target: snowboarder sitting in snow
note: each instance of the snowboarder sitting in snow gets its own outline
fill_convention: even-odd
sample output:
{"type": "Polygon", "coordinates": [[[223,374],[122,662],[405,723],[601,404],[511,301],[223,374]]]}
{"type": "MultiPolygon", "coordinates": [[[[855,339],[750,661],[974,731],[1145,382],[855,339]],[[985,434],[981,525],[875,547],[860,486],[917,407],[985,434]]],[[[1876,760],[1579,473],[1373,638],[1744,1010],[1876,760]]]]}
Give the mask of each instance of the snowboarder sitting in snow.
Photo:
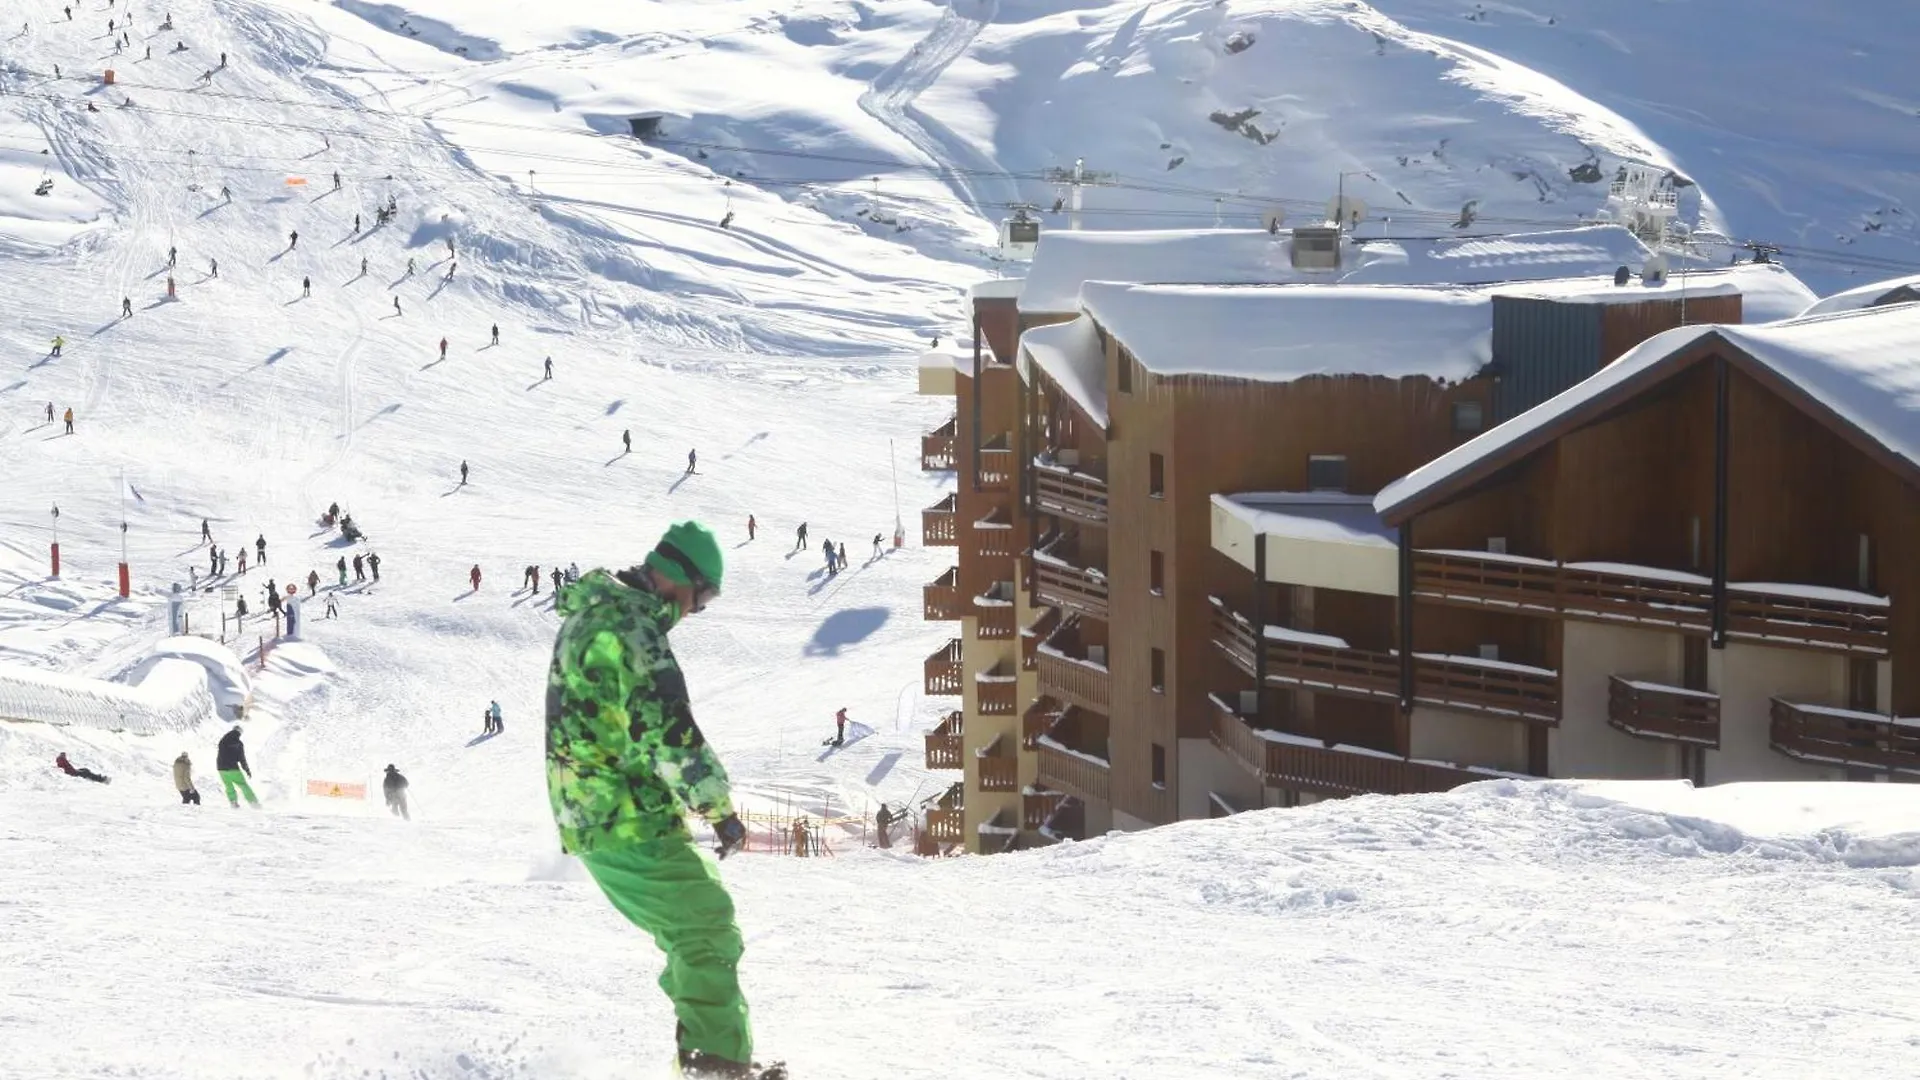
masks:
{"type": "Polygon", "coordinates": [[[576,854],[619,912],[652,936],[669,958],[662,985],[675,1005],[680,1065],[686,1077],[785,1077],[785,1068],[752,1066],[752,1036],[735,968],[744,949],[730,899],[711,861],[698,851],[683,816],[692,813],[713,824],[722,859],[743,845],[747,833],[733,810],[725,770],[693,720],[684,678],[666,637],[679,620],[700,611],[719,595],[724,561],[712,531],[690,520],[673,525],[641,564],[616,573],[595,569],[566,591],[558,606],[563,618],[549,672],[547,719],[548,787],[563,850],[576,854]]]}
{"type": "Polygon", "coordinates": [[[387,806],[392,813],[406,820],[410,820],[406,797],[406,790],[409,785],[407,780],[392,763],[386,767],[383,783],[383,790],[387,806]]]}
{"type": "Polygon", "coordinates": [[[106,783],[110,782],[109,778],[89,769],[76,767],[69,761],[65,751],[57,755],[55,765],[64,773],[70,776],[100,783],[106,783]]]}

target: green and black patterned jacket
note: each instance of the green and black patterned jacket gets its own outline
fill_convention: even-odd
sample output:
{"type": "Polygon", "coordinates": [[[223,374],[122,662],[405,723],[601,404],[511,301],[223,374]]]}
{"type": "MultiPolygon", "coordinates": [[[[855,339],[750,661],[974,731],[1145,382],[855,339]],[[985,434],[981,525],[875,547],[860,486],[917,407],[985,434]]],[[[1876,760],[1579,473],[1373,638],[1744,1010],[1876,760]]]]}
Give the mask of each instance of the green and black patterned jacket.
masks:
{"type": "Polygon", "coordinates": [[[550,800],[564,850],[575,853],[631,846],[666,837],[689,835],[683,819],[690,812],[715,823],[732,813],[727,775],[692,718],[685,681],[666,638],[675,617],[670,602],[653,593],[636,571],[593,570],[565,589],[557,605],[564,620],[558,635],[549,674],[547,701],[547,771],[550,800]]]}

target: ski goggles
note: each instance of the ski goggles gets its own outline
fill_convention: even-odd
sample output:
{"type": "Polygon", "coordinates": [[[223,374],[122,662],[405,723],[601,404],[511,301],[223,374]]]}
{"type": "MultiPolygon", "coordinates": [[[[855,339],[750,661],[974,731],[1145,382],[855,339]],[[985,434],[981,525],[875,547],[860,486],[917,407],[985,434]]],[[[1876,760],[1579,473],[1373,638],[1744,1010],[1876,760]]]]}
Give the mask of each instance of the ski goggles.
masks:
{"type": "Polygon", "coordinates": [[[656,545],[655,552],[680,569],[686,576],[695,595],[690,613],[698,613],[720,595],[720,588],[708,580],[690,558],[673,545],[664,541],[656,545]]]}

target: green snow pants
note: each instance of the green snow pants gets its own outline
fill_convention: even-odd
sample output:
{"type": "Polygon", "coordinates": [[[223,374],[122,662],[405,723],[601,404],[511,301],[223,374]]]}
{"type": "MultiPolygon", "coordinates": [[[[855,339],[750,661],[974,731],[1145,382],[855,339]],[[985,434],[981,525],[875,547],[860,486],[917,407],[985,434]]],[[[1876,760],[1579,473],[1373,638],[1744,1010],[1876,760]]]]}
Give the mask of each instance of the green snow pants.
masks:
{"type": "Polygon", "coordinates": [[[246,775],[240,770],[218,770],[218,776],[222,782],[225,795],[231,805],[238,807],[239,800],[236,796],[236,789],[245,796],[248,803],[258,807],[258,801],[248,782],[246,775]]]}
{"type": "Polygon", "coordinates": [[[731,899],[720,881],[714,861],[698,851],[689,835],[652,840],[638,845],[582,854],[581,860],[617,911],[651,935],[668,960],[658,983],[673,1004],[680,1025],[679,1046],[744,1064],[753,1060],[748,1006],[739,988],[736,969],[744,948],[731,899]]]}

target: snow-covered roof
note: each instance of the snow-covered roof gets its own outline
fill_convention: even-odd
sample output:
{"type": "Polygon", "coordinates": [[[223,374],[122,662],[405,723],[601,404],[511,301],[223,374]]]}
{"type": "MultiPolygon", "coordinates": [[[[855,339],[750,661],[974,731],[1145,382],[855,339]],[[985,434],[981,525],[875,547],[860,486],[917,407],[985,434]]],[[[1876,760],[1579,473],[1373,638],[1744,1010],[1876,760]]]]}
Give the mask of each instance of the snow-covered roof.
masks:
{"type": "Polygon", "coordinates": [[[1812,293],[1783,266],[1768,263],[1683,271],[1677,264],[1658,283],[1648,283],[1639,274],[1640,266],[1631,267],[1636,273],[1626,285],[1614,285],[1611,275],[1510,283],[1492,287],[1496,295],[1586,304],[1629,303],[1742,295],[1742,323],[1768,322],[1797,316],[1812,293]]]}
{"type": "Polygon", "coordinates": [[[1081,305],[1148,370],[1164,376],[1203,375],[1266,381],[1287,381],[1314,375],[1427,376],[1455,381],[1468,378],[1491,360],[1490,296],[1485,291],[1462,288],[1327,285],[1248,286],[1136,285],[1090,282],[1081,289],[1081,305]]]}
{"type": "Polygon", "coordinates": [[[969,299],[1014,299],[1021,295],[1025,279],[1017,278],[1000,278],[978,282],[969,288],[969,299]]]}
{"type": "Polygon", "coordinates": [[[1564,418],[1602,399],[1612,400],[1622,386],[1643,373],[1714,339],[1771,371],[1899,458],[1920,469],[1920,304],[1903,304],[1754,325],[1686,326],[1659,333],[1586,380],[1413,471],[1385,487],[1374,500],[1376,511],[1388,518],[1429,491],[1517,447],[1523,452],[1564,418]]]}
{"type": "Polygon", "coordinates": [[[1258,229],[1050,231],[1042,235],[1018,298],[1020,312],[1077,312],[1081,285],[1094,279],[1124,282],[1260,283],[1295,280],[1288,249],[1280,238],[1258,229]]]}
{"type": "Polygon", "coordinates": [[[1019,361],[1023,378],[1030,376],[1029,362],[1036,364],[1085,411],[1092,421],[1104,429],[1109,423],[1106,392],[1104,359],[1092,318],[1083,315],[1071,321],[1029,329],[1021,336],[1019,361]]]}
{"type": "Polygon", "coordinates": [[[1352,265],[1340,278],[1349,283],[1406,284],[1451,283],[1468,284],[1601,275],[1609,276],[1622,264],[1637,272],[1650,253],[1630,231],[1615,224],[1492,237],[1379,240],[1357,239],[1352,265]]]}
{"type": "Polygon", "coordinates": [[[1257,535],[1283,536],[1301,539],[1390,547],[1396,547],[1396,530],[1382,523],[1372,506],[1372,496],[1327,492],[1260,493],[1213,494],[1212,503],[1248,526],[1257,535]]]}
{"type": "Polygon", "coordinates": [[[918,360],[918,366],[923,369],[949,367],[971,373],[972,358],[970,353],[957,350],[940,349],[922,353],[918,360]]]}
{"type": "Polygon", "coordinates": [[[1920,294],[1920,274],[1867,284],[1843,291],[1819,300],[1807,307],[1801,314],[1808,315],[1828,314],[1867,308],[1879,302],[1882,297],[1904,288],[1920,294]]]}

